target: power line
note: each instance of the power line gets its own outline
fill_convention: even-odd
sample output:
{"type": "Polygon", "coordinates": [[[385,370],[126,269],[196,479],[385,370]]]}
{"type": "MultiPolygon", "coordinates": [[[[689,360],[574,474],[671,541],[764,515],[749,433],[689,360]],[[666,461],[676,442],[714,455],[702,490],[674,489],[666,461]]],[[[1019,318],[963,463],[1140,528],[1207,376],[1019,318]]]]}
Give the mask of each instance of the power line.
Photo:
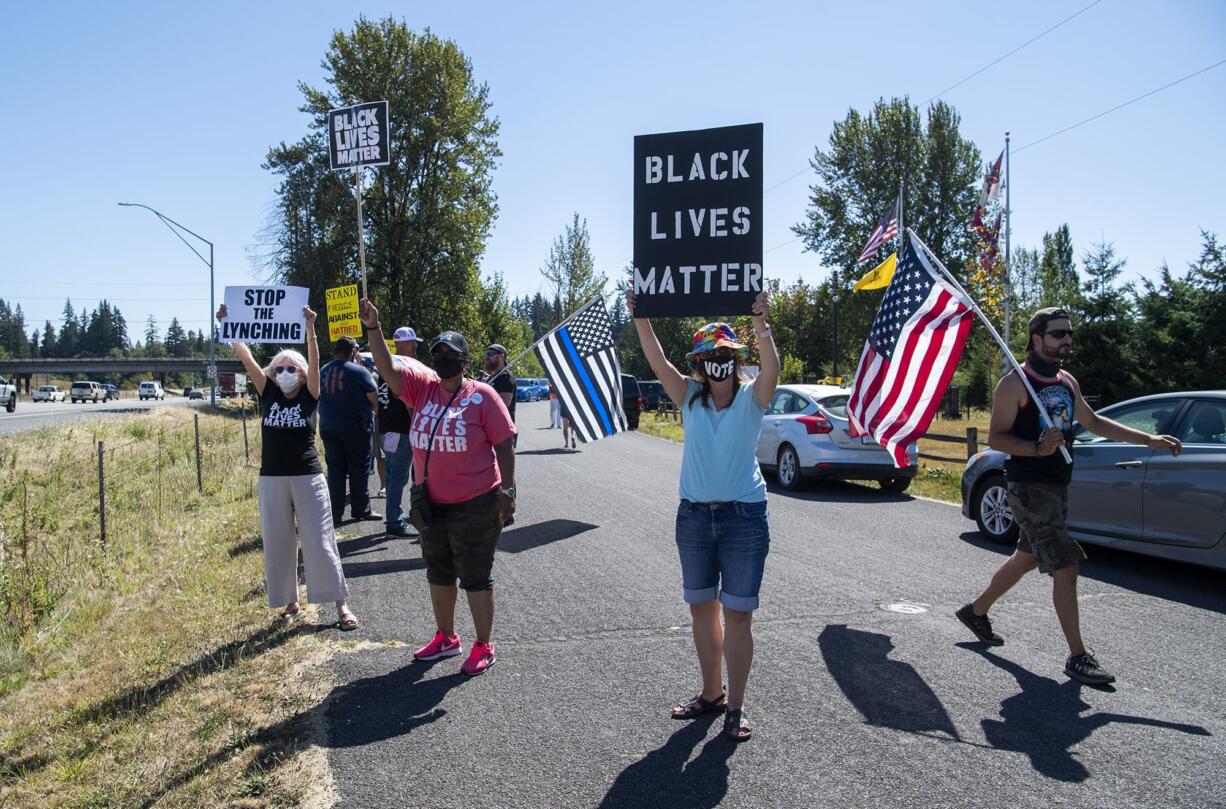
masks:
{"type": "Polygon", "coordinates": [[[952,85],[939,92],[927,100],[924,104],[925,107],[933,101],[1004,60],[1093,7],[1099,4],[1103,0],[1095,0],[1093,2],[1071,15],[1067,17],[979,69],[952,85]]]}
{"type": "Polygon", "coordinates": [[[1012,151],[1015,154],[1050,139],[1079,127],[1146,98],[1226,63],[1226,58],[1213,64],[1177,79],[1164,85],[1076,123],[1017,148],[1012,151]]]}

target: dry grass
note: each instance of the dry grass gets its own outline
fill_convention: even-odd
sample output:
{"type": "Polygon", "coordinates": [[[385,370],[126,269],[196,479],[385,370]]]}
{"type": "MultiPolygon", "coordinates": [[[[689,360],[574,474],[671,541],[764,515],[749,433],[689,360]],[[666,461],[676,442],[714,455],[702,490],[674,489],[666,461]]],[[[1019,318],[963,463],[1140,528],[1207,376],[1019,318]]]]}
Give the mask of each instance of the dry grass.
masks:
{"type": "MultiPolygon", "coordinates": [[[[950,460],[919,459],[919,470],[908,491],[915,495],[955,503],[961,503],[960,483],[967,456],[967,446],[960,444],[920,439],[919,450],[921,454],[941,456],[950,460]]],[[[947,419],[941,418],[935,419],[929,429],[929,433],[965,437],[967,427],[978,428],[979,450],[986,447],[989,411],[972,411],[969,418],[947,419]]],[[[684,438],[679,422],[651,411],[642,414],[639,426],[640,432],[680,443],[684,438]]]]}
{"type": "MultiPolygon", "coordinates": [[[[332,687],[321,675],[336,644],[317,632],[311,616],[291,626],[273,621],[264,602],[254,467],[245,463],[241,422],[231,415],[201,414],[204,493],[197,492],[192,412],[166,407],[141,415],[73,424],[9,438],[0,446],[0,519],[3,530],[5,619],[0,640],[0,806],[284,806],[331,802],[323,753],[309,745],[316,732],[314,708],[332,687]],[[97,439],[106,445],[108,545],[99,546],[97,513],[97,439]]],[[[251,458],[258,458],[258,428],[251,422],[251,458]]]]}

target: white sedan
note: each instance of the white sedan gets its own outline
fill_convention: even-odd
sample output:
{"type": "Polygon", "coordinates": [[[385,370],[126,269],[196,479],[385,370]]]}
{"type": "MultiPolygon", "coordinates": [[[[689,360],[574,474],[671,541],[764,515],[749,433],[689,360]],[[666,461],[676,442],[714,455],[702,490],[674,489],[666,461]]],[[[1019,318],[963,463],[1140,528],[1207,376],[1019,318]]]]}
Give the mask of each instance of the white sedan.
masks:
{"type": "Polygon", "coordinates": [[[40,386],[32,395],[32,401],[37,402],[63,402],[65,399],[65,392],[53,385],[40,386]]]}
{"type": "Polygon", "coordinates": [[[850,390],[841,386],[789,384],[779,386],[765,415],[756,453],[759,464],[765,470],[775,472],[781,487],[790,490],[801,488],[808,479],[875,480],[886,491],[901,492],[907,489],[916,472],[917,447],[908,447],[913,464],[903,470],[895,467],[889,454],[870,437],[851,438],[846,413],[850,390]]]}

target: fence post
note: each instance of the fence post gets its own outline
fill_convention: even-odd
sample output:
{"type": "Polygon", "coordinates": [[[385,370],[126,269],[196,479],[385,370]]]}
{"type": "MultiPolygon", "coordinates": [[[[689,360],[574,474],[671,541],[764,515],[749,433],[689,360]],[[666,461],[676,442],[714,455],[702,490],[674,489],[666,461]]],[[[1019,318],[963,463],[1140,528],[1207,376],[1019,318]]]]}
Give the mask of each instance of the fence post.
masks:
{"type": "Polygon", "coordinates": [[[247,417],[247,401],[245,396],[242,401],[243,433],[244,440],[245,462],[249,465],[250,463],[249,446],[247,417]]]}
{"type": "Polygon", "coordinates": [[[98,452],[98,484],[99,506],[100,528],[100,543],[104,549],[106,545],[106,525],[105,492],[104,451],[104,442],[99,439],[97,448],[98,452]]]}
{"type": "Polygon", "coordinates": [[[968,460],[978,452],[978,432],[976,427],[966,427],[966,434],[967,456],[968,460]]]}
{"type": "Polygon", "coordinates": [[[203,493],[201,452],[200,447],[199,420],[199,415],[194,413],[195,445],[196,465],[198,485],[198,491],[203,493]]]}

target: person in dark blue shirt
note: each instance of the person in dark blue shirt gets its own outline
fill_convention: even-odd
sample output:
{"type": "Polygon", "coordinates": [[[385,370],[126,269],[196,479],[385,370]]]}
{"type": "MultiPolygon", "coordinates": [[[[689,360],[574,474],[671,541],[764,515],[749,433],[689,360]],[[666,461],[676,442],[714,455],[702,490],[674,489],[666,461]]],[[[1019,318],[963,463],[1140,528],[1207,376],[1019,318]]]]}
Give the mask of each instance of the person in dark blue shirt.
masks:
{"type": "Polygon", "coordinates": [[[321,369],[321,392],[319,403],[320,434],[324,444],[328,486],[334,524],[339,526],[345,506],[345,488],[348,480],[351,515],[356,520],[375,520],[383,517],[371,510],[368,481],[372,450],[373,416],[377,401],[377,390],[372,374],[357,362],[357,343],[351,337],[340,337],[333,346],[333,359],[321,369]]]}

